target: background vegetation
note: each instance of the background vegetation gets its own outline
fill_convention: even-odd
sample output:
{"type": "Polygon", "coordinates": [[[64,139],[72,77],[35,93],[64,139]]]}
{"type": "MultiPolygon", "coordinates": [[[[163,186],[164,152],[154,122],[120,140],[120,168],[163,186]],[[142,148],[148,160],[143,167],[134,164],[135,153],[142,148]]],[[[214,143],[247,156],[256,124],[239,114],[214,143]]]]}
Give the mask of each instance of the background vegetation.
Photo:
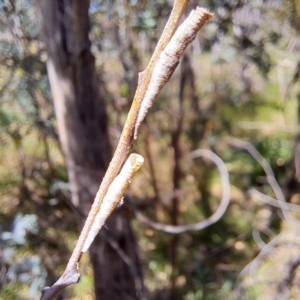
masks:
{"type": "MultiPolygon", "coordinates": [[[[298,285],[300,278],[296,271],[299,264],[299,232],[296,212],[291,212],[291,218],[286,218],[278,208],[266,203],[253,192],[253,187],[265,194],[275,198],[262,167],[248,152],[233,145],[232,138],[250,142],[269,163],[287,201],[299,205],[299,175],[296,171],[300,148],[297,129],[299,125],[300,27],[300,2],[296,0],[204,0],[191,2],[189,10],[197,4],[208,7],[214,14],[213,20],[202,30],[184,56],[174,75],[160,96],[141,130],[141,135],[132,149],[145,157],[145,164],[131,186],[129,196],[138,210],[157,222],[176,225],[195,223],[210,216],[218,206],[222,192],[218,174],[213,164],[206,160],[191,160],[186,157],[193,150],[200,148],[211,149],[223,159],[230,173],[232,196],[228,211],[220,221],[205,230],[175,236],[154,230],[136,220],[132,206],[126,207],[138,244],[148,299],[276,299],[280,293],[286,291],[280,299],[297,299],[300,294],[298,285]],[[251,268],[243,270],[252,261],[251,268]]],[[[64,157],[58,138],[53,106],[45,66],[47,56],[37,20],[34,0],[6,0],[0,2],[0,196],[0,299],[37,299],[42,288],[62,273],[79,232],[70,201],[70,192],[64,164],[64,157]]],[[[90,9],[92,51],[96,59],[100,93],[106,100],[111,144],[115,146],[131,103],[137,82],[137,75],[146,65],[159,37],[171,9],[172,1],[109,1],[91,0],[90,9]]],[[[92,271],[87,257],[81,263],[82,279],[78,285],[67,290],[64,299],[94,299],[92,271]]]]}

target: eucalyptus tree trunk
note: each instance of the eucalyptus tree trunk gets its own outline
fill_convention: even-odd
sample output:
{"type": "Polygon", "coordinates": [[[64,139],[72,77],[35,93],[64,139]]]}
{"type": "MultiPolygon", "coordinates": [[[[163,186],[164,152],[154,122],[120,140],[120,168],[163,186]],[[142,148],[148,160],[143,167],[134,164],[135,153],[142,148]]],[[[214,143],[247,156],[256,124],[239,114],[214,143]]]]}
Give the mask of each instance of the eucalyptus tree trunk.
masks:
{"type": "MultiPolygon", "coordinates": [[[[69,180],[71,186],[73,206],[81,216],[78,220],[81,228],[90,208],[111,157],[111,150],[109,142],[107,126],[107,118],[104,100],[99,93],[99,85],[95,68],[95,60],[90,50],[90,41],[88,37],[90,27],[88,14],[89,0],[38,0],[36,3],[48,54],[47,67],[57,120],[60,139],[64,151],[69,180]]],[[[96,239],[90,250],[90,257],[94,271],[96,299],[137,299],[134,279],[139,274],[138,259],[136,253],[135,243],[129,223],[120,209],[112,215],[108,224],[109,230],[104,230],[101,236],[96,239]]]]}

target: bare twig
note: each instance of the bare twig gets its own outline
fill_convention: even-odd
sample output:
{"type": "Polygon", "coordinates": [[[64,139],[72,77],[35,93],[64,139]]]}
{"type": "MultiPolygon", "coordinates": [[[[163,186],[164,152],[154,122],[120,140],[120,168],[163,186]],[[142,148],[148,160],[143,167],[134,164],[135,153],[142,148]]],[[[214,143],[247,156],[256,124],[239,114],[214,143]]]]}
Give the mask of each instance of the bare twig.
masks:
{"type": "MultiPolygon", "coordinates": [[[[292,225],[289,233],[283,232],[275,237],[268,243],[263,246],[260,252],[240,273],[236,281],[234,291],[237,299],[246,299],[243,294],[245,294],[245,290],[248,284],[245,281],[243,284],[242,279],[247,275],[253,277],[254,272],[258,270],[259,266],[264,258],[271,255],[276,250],[291,255],[295,251],[292,249],[299,249],[299,241],[295,237],[299,230],[299,226],[292,225]]],[[[284,285],[288,283],[291,287],[295,269],[299,266],[299,260],[298,256],[291,259],[287,265],[285,274],[284,278],[280,281],[278,285],[278,289],[283,288],[284,290],[284,285]]],[[[278,299],[285,299],[280,297],[278,299]]],[[[276,270],[277,272],[280,270],[276,270]]]]}
{"type": "Polygon", "coordinates": [[[117,241],[110,236],[108,235],[101,235],[101,238],[105,238],[105,239],[109,244],[116,252],[125,264],[128,266],[131,273],[134,279],[134,281],[136,293],[139,297],[139,299],[146,299],[145,295],[144,297],[144,292],[145,288],[142,276],[141,277],[139,273],[131,259],[124,251],[119,245],[117,241]]]}
{"type": "Polygon", "coordinates": [[[114,208],[114,205],[109,205],[104,203],[104,199],[113,181],[117,175],[125,159],[129,154],[133,140],[137,137],[138,129],[148,110],[154,102],[158,94],[169,79],[173,73],[185,49],[192,41],[200,29],[213,15],[204,9],[197,7],[189,16],[177,30],[175,34],[174,33],[181,17],[189,1],[190,0],[175,0],[173,10],[153,55],[147,67],[143,72],[139,74],[139,81],[135,96],[120,138],[117,148],[102,182],[79,238],[66,268],[63,274],[51,288],[44,289],[41,300],[53,299],[68,285],[76,283],[79,279],[79,275],[77,268],[83,252],[87,251],[90,245],[101,226],[94,224],[97,218],[101,220],[101,224],[107,218],[114,208]],[[99,217],[103,206],[107,208],[105,217],[99,217]]]}
{"type": "Polygon", "coordinates": [[[149,127],[147,127],[145,138],[146,145],[145,149],[147,160],[149,165],[149,169],[151,181],[151,186],[153,186],[154,194],[155,211],[157,220],[161,220],[163,216],[163,205],[160,197],[158,185],[158,181],[156,177],[154,165],[154,160],[151,147],[153,138],[152,137],[151,131],[149,127]]]}
{"type": "MultiPolygon", "coordinates": [[[[266,174],[267,181],[273,190],[277,200],[260,192],[253,188],[249,190],[250,194],[255,194],[263,201],[269,204],[280,208],[285,219],[289,222],[293,224],[293,230],[296,231],[298,227],[294,219],[291,214],[291,211],[300,211],[300,206],[288,203],[287,203],[282,191],[275,177],[275,175],[271,167],[265,158],[263,158],[253,145],[250,143],[231,138],[230,137],[229,142],[232,146],[247,150],[250,154],[261,166],[266,174]]],[[[285,233],[279,234],[268,243],[263,242],[259,234],[258,230],[253,230],[253,236],[261,250],[257,257],[246,266],[239,275],[235,287],[236,298],[243,299],[243,293],[244,285],[240,281],[248,272],[250,277],[256,269],[257,270],[261,260],[273,250],[283,240],[285,233]]],[[[300,260],[296,259],[289,264],[287,274],[278,287],[278,291],[276,299],[284,299],[282,296],[287,294],[292,282],[296,268],[299,266],[300,260]],[[279,293],[281,296],[278,297],[279,293]]],[[[286,247],[290,250],[291,244],[290,242],[286,247]]]]}
{"type": "Polygon", "coordinates": [[[253,229],[252,234],[252,236],[257,245],[260,249],[264,249],[263,248],[266,244],[262,239],[260,235],[260,232],[262,232],[270,238],[274,238],[275,234],[270,228],[263,225],[253,229]]]}
{"type": "Polygon", "coordinates": [[[282,209],[291,211],[296,212],[300,212],[300,205],[286,202],[280,202],[280,201],[262,193],[256,189],[255,188],[251,188],[249,191],[250,195],[258,196],[259,199],[264,202],[275,207],[281,208],[282,209]]]}
{"type": "Polygon", "coordinates": [[[252,236],[257,245],[260,249],[264,249],[263,248],[266,244],[262,239],[260,235],[260,230],[259,230],[256,228],[255,227],[252,231],[252,236]]]}
{"type": "Polygon", "coordinates": [[[264,246],[258,256],[245,267],[240,273],[236,281],[234,290],[236,298],[239,299],[243,299],[243,291],[244,287],[242,283],[241,282],[242,279],[248,272],[251,277],[252,272],[258,268],[259,263],[263,257],[270,253],[275,246],[281,241],[284,235],[283,233],[273,238],[269,243],[264,246]]]}
{"type": "Polygon", "coordinates": [[[267,180],[274,192],[278,201],[279,206],[285,219],[289,221],[293,221],[294,220],[292,216],[291,215],[289,210],[286,210],[286,204],[285,206],[286,201],[281,188],[277,181],[275,177],[275,175],[271,167],[265,158],[264,159],[261,155],[251,143],[242,141],[234,138],[229,138],[231,139],[228,139],[230,145],[237,147],[241,149],[247,150],[252,157],[260,164],[267,176],[267,180]]]}
{"type": "Polygon", "coordinates": [[[119,175],[114,179],[109,188],[103,200],[100,211],[96,215],[93,223],[87,236],[84,244],[81,251],[86,252],[89,248],[95,237],[104,225],[106,220],[117,205],[122,204],[122,196],[132,180],[135,174],[140,168],[144,161],[143,157],[137,154],[131,154],[129,158],[122,169],[119,175]]]}
{"type": "Polygon", "coordinates": [[[173,226],[155,222],[151,220],[138,211],[135,211],[135,214],[138,220],[146,224],[155,230],[159,230],[168,233],[174,234],[178,234],[183,233],[189,231],[199,231],[215,223],[222,217],[226,210],[230,202],[230,188],[229,175],[226,167],[223,161],[217,155],[210,151],[202,149],[194,150],[190,155],[191,158],[195,158],[203,156],[213,161],[217,167],[219,171],[221,177],[222,189],[222,197],[220,205],[215,213],[210,217],[198,223],[189,225],[173,226]]]}
{"type": "MultiPolygon", "coordinates": [[[[126,162],[123,167],[119,175],[114,179],[109,188],[103,200],[103,203],[100,210],[96,215],[93,223],[83,245],[81,249],[81,254],[79,258],[80,259],[82,254],[88,250],[95,237],[98,233],[100,229],[104,226],[105,222],[108,217],[118,204],[122,204],[122,196],[132,180],[135,174],[139,169],[143,163],[144,160],[143,157],[137,154],[131,154],[126,162]]],[[[78,282],[80,274],[78,273],[77,268],[79,260],[76,265],[76,269],[67,270],[70,263],[70,260],[66,270],[63,274],[58,280],[51,288],[47,288],[43,290],[42,299],[55,299],[60,292],[67,286],[74,283],[78,282]]]]}
{"type": "Polygon", "coordinates": [[[286,266],[285,275],[280,283],[279,283],[275,300],[285,300],[290,298],[290,292],[296,273],[296,271],[300,264],[300,258],[296,257],[286,266]]]}

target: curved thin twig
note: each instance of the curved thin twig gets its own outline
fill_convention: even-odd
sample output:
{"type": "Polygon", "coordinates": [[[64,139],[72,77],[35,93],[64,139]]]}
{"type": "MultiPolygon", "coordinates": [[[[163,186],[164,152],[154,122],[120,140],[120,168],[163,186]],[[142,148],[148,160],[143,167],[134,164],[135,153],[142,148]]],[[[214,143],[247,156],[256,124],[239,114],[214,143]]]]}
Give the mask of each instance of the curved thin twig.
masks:
{"type": "MultiPolygon", "coordinates": [[[[300,206],[288,203],[287,203],[279,184],[276,179],[273,171],[270,165],[265,158],[264,159],[261,155],[251,143],[238,140],[239,139],[229,138],[229,144],[235,147],[242,149],[247,150],[252,157],[258,162],[263,169],[266,175],[267,181],[273,190],[277,200],[264,194],[253,188],[248,191],[252,194],[259,196],[259,199],[273,206],[280,208],[283,216],[286,221],[293,223],[293,229],[293,230],[297,230],[299,226],[294,226],[296,224],[295,220],[291,214],[291,211],[300,211],[300,206]]],[[[258,231],[253,230],[253,236],[261,250],[257,257],[252,261],[242,270],[237,279],[234,290],[237,298],[242,298],[242,291],[244,287],[240,282],[244,276],[248,273],[250,277],[256,269],[257,270],[261,260],[267,255],[281,242],[283,237],[286,236],[284,232],[278,235],[269,242],[263,245],[263,241],[262,241],[258,232],[258,231]]],[[[285,248],[290,249],[291,243],[286,246],[280,246],[285,248]]]]}
{"type": "Polygon", "coordinates": [[[240,282],[244,276],[245,276],[248,272],[251,277],[251,275],[258,267],[259,263],[264,256],[271,252],[271,251],[281,240],[285,233],[281,233],[264,246],[258,256],[246,266],[244,268],[240,273],[235,283],[234,292],[237,299],[241,299],[242,297],[242,290],[241,292],[242,287],[240,284],[240,282]]]}
{"type": "Polygon", "coordinates": [[[176,226],[168,225],[160,223],[155,222],[145,216],[141,213],[135,210],[135,214],[138,220],[146,224],[155,230],[159,230],[168,233],[174,234],[178,234],[190,231],[199,231],[217,222],[224,214],[230,202],[230,186],[229,175],[226,167],[222,159],[210,150],[199,149],[192,152],[189,156],[193,159],[203,156],[211,160],[217,167],[221,177],[222,191],[222,197],[220,205],[215,213],[207,219],[206,219],[195,224],[176,226]]]}
{"type": "MultiPolygon", "coordinates": [[[[279,245],[286,241],[286,232],[282,232],[274,238],[262,248],[259,254],[250,263],[245,266],[238,276],[234,288],[234,292],[237,299],[244,299],[242,294],[245,286],[241,282],[243,278],[247,275],[252,277],[254,273],[258,269],[261,262],[263,258],[272,253],[275,249],[277,250],[281,249],[288,253],[292,253],[291,248],[293,245],[299,248],[299,243],[295,240],[291,241],[287,244],[279,245]]],[[[292,232],[298,232],[298,225],[296,228],[292,227],[292,232]]]]}
{"type": "Polygon", "coordinates": [[[229,138],[228,140],[229,144],[235,147],[242,149],[247,150],[252,157],[260,164],[264,171],[266,175],[267,180],[274,192],[278,201],[279,206],[285,219],[289,221],[294,221],[294,219],[290,213],[290,211],[286,209],[286,200],[284,196],[281,188],[277,181],[274,173],[270,165],[267,161],[257,150],[251,143],[243,141],[233,138],[229,138]]]}
{"type": "Polygon", "coordinates": [[[271,239],[272,239],[275,237],[275,233],[269,228],[263,225],[259,225],[259,226],[253,229],[252,232],[252,236],[253,238],[260,250],[264,249],[263,248],[266,244],[267,243],[263,241],[260,234],[262,232],[271,239]]]}
{"type": "Polygon", "coordinates": [[[280,201],[262,193],[256,189],[255,188],[251,188],[248,192],[252,195],[257,196],[259,200],[260,200],[270,205],[286,210],[300,213],[300,205],[286,202],[280,202],[280,201]]]}
{"type": "Polygon", "coordinates": [[[255,242],[259,248],[259,249],[263,249],[263,248],[266,244],[262,239],[260,235],[260,230],[258,228],[254,228],[252,231],[252,236],[255,242]]]}

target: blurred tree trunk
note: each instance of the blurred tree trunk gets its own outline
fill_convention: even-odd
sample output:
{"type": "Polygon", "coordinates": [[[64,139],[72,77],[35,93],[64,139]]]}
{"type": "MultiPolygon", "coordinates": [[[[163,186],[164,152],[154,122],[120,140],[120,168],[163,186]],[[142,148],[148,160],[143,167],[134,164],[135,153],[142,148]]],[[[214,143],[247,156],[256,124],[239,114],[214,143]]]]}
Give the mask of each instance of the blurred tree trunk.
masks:
{"type": "MultiPolygon", "coordinates": [[[[107,126],[107,118],[104,100],[99,93],[99,84],[96,73],[95,60],[90,50],[90,41],[88,36],[90,27],[88,14],[89,0],[51,0],[40,0],[36,2],[48,54],[47,67],[57,120],[60,139],[65,154],[67,170],[72,193],[72,203],[81,216],[87,216],[90,207],[111,157],[111,150],[109,142],[107,126]]],[[[135,277],[140,271],[132,272],[132,270],[139,270],[135,244],[129,223],[122,210],[118,210],[111,218],[108,224],[110,231],[104,231],[101,238],[97,238],[90,249],[90,256],[94,271],[96,299],[136,299],[135,277]],[[129,259],[130,263],[123,258],[121,252],[129,259]],[[109,237],[110,243],[106,242],[109,237]]],[[[79,223],[80,229],[85,218],[80,218],[79,223]]]]}

